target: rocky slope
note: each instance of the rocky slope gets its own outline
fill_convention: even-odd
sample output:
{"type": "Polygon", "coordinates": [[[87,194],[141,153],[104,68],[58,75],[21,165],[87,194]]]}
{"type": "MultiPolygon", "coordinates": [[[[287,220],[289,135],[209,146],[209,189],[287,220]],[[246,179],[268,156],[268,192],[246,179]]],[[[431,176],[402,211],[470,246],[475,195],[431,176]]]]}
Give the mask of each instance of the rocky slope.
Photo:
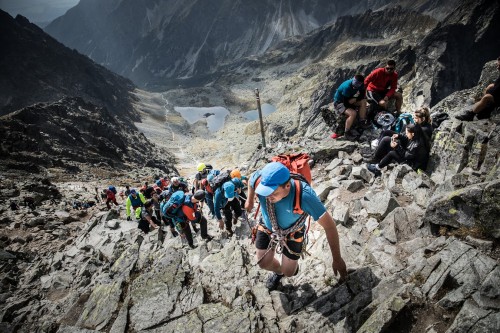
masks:
{"type": "MultiPolygon", "coordinates": [[[[112,113],[76,98],[28,107],[1,118],[2,152],[0,195],[0,330],[7,332],[315,332],[496,332],[500,329],[499,280],[499,162],[498,128],[500,121],[500,110],[496,110],[491,119],[464,123],[450,118],[435,132],[428,173],[417,173],[403,165],[390,165],[378,179],[367,170],[361,156],[370,150],[369,141],[379,135],[376,130],[366,131],[359,142],[325,139],[329,133],[328,108],[334,86],[359,69],[370,70],[384,58],[389,48],[397,57],[404,83],[425,82],[424,74],[445,71],[437,61],[449,51],[439,49],[424,55],[414,51],[429,43],[418,40],[418,29],[424,32],[448,30],[433,17],[399,9],[391,9],[362,15],[359,24],[368,24],[371,18],[386,19],[402,15],[411,22],[426,22],[422,26],[407,24],[400,18],[355,42],[346,34],[335,34],[336,29],[303,38],[308,47],[292,46],[288,62],[285,48],[276,48],[263,57],[237,63],[243,73],[246,66],[256,71],[253,77],[222,76],[217,86],[152,95],[137,91],[138,108],[159,124],[155,129],[149,119],[142,128],[147,135],[171,148],[189,146],[192,166],[201,160],[217,166],[243,166],[247,175],[277,153],[305,150],[312,155],[314,188],[338,224],[342,254],[351,270],[348,281],[341,283],[332,275],[330,254],[323,230],[313,223],[310,233],[308,252],[296,277],[284,280],[278,291],[269,292],[263,284],[268,274],[255,265],[255,250],[249,240],[249,224],[241,219],[231,240],[217,232],[216,221],[209,219],[209,233],[217,237],[208,243],[196,237],[197,248],[191,251],[179,237],[160,237],[157,231],[144,236],[136,227],[136,221],[126,221],[122,206],[108,212],[102,202],[88,209],[74,209],[73,202],[94,200],[95,190],[111,184],[137,186],[171,170],[142,167],[154,151],[148,149],[149,142],[134,131],[113,133],[112,126],[123,130],[124,126],[112,113]],[[223,130],[213,136],[196,137],[196,131],[168,112],[169,123],[163,123],[163,111],[179,100],[201,105],[237,105],[223,130]],[[261,88],[261,96],[278,105],[278,111],[267,117],[268,148],[256,149],[261,136],[256,122],[242,124],[239,113],[254,102],[253,87],[261,88]],[[32,196],[38,205],[35,210],[24,206],[13,212],[7,206],[13,200],[20,202],[32,196]],[[313,59],[299,55],[315,46],[331,50],[313,59]],[[421,56],[433,66],[414,69],[421,56]],[[181,140],[176,142],[173,129],[183,129],[181,140]],[[133,160],[139,167],[126,164],[133,160]],[[44,134],[47,128],[54,138],[44,134]]],[[[437,95],[424,95],[434,104],[433,111],[443,111],[452,116],[480,95],[485,86],[499,76],[493,62],[489,62],[471,89],[457,91],[440,101],[437,95]]],[[[461,7],[449,18],[460,31],[459,16],[466,24],[485,25],[475,31],[478,42],[493,22],[461,7]]],[[[352,18],[340,19],[344,32],[358,21],[352,18]]],[[[482,12],[491,18],[498,14],[495,10],[482,12]]],[[[420,95],[407,97],[416,104],[420,95]]],[[[479,7],[493,2],[474,2],[479,7]]]]}
{"type": "MultiPolygon", "coordinates": [[[[209,219],[209,232],[217,237],[208,243],[196,237],[197,248],[191,251],[179,237],[173,238],[169,233],[164,241],[156,231],[146,235],[140,233],[134,222],[125,220],[123,208],[106,212],[102,204],[86,210],[72,209],[72,200],[92,200],[94,186],[101,186],[103,177],[81,174],[69,181],[40,179],[46,190],[36,212],[24,206],[18,211],[1,210],[1,237],[2,245],[1,325],[3,331],[78,332],[308,332],[324,331],[345,332],[496,332],[500,321],[498,249],[499,229],[496,217],[500,215],[498,172],[499,168],[497,128],[500,123],[500,110],[496,110],[492,119],[472,122],[444,121],[436,132],[431,155],[432,174],[417,173],[405,165],[390,165],[380,178],[374,178],[364,165],[361,154],[369,150],[368,143],[326,139],[318,141],[303,139],[295,143],[277,142],[254,153],[247,172],[263,165],[270,156],[286,151],[307,150],[314,160],[312,171],[315,189],[338,224],[342,254],[351,270],[348,281],[340,284],[332,274],[330,252],[322,229],[313,223],[309,236],[308,256],[300,263],[300,273],[274,292],[268,292],[264,285],[267,274],[255,265],[255,251],[249,240],[249,223],[240,219],[231,240],[217,233],[215,220],[209,219]]],[[[441,102],[435,109],[453,114],[498,74],[490,62],[478,86],[473,89],[457,92],[441,102]]],[[[33,191],[33,180],[24,174],[13,173],[0,189],[3,202],[19,198],[33,191]]],[[[104,182],[145,181],[125,172],[108,178],[104,182]]],[[[141,175],[151,175],[154,170],[142,170],[141,175]]],[[[256,223],[250,213],[250,224],[256,223]]]]}
{"type": "Polygon", "coordinates": [[[2,32],[0,39],[1,50],[0,55],[0,116],[38,102],[55,102],[66,96],[80,97],[86,101],[98,106],[105,107],[112,113],[124,118],[137,121],[139,118],[133,110],[129,93],[134,87],[131,82],[94,63],[81,54],[62,45],[22,16],[18,16],[14,19],[8,14],[0,10],[0,28],[2,32]]]}
{"type": "Polygon", "coordinates": [[[0,170],[16,169],[40,172],[47,168],[59,168],[71,173],[77,173],[90,167],[108,168],[112,170],[119,170],[126,169],[131,165],[138,165],[158,168],[168,173],[176,171],[173,166],[175,162],[167,152],[158,149],[141,133],[131,124],[127,124],[104,108],[100,108],[79,98],[72,98],[68,97],[54,103],[38,104],[28,107],[1,117],[0,134],[2,141],[0,148],[3,160],[0,166],[0,170]]]}

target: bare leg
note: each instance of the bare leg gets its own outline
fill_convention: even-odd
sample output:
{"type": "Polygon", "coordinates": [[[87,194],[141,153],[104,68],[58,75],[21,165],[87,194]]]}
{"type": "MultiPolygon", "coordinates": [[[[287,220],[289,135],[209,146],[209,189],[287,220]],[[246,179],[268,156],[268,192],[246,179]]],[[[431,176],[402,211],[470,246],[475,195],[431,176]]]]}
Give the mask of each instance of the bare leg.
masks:
{"type": "Polygon", "coordinates": [[[256,254],[256,258],[258,262],[260,260],[259,265],[259,267],[260,267],[267,270],[272,271],[278,274],[282,274],[281,265],[278,260],[274,257],[275,251],[270,249],[267,253],[267,249],[261,250],[262,249],[257,249],[256,254]],[[261,261],[260,259],[263,257],[264,257],[261,261]]]}
{"type": "Polygon", "coordinates": [[[395,92],[393,96],[394,99],[395,97],[396,103],[396,109],[398,113],[401,113],[401,110],[403,102],[403,98],[401,93],[397,92],[395,92]]]}
{"type": "Polygon", "coordinates": [[[495,104],[494,103],[494,99],[492,95],[490,94],[485,94],[481,99],[480,101],[474,104],[472,111],[477,114],[478,113],[479,113],[491,105],[495,104]]]}
{"type": "Polygon", "coordinates": [[[346,109],[344,113],[347,117],[345,124],[345,130],[346,132],[349,131],[353,124],[356,118],[357,113],[356,112],[355,110],[348,108],[350,109],[346,109]]]}
{"type": "Polygon", "coordinates": [[[354,104],[360,108],[358,110],[360,119],[362,120],[366,119],[367,103],[366,99],[364,99],[362,100],[357,102],[354,104]]]}
{"type": "Polygon", "coordinates": [[[282,257],[282,261],[281,270],[285,276],[290,277],[294,275],[296,271],[298,264],[298,260],[293,260],[283,255],[282,257]]]}

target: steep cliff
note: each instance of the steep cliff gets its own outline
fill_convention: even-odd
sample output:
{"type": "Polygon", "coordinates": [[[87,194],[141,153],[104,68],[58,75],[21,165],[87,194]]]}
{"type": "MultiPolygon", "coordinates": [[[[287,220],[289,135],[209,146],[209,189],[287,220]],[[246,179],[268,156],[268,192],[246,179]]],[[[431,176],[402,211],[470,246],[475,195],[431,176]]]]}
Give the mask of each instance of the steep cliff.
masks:
{"type": "Polygon", "coordinates": [[[64,44],[85,54],[95,61],[133,80],[136,84],[147,87],[154,86],[177,86],[177,84],[198,84],[217,77],[217,70],[220,65],[250,55],[259,55],[285,38],[306,33],[336,19],[342,15],[364,12],[367,8],[379,8],[391,1],[382,0],[347,3],[340,1],[319,0],[311,1],[275,1],[261,0],[252,2],[220,0],[211,2],[196,0],[183,1],[173,0],[109,1],[85,0],[46,27],[46,31],[64,44]]]}
{"type": "Polygon", "coordinates": [[[22,16],[18,16],[14,19],[7,13],[0,11],[0,28],[2,32],[0,39],[1,50],[0,55],[0,115],[40,102],[53,102],[59,100],[65,96],[72,96],[79,97],[98,106],[106,107],[112,113],[130,120],[139,120],[138,116],[133,110],[129,93],[134,87],[130,81],[113,73],[101,66],[97,65],[81,54],[62,45],[22,16]]]}

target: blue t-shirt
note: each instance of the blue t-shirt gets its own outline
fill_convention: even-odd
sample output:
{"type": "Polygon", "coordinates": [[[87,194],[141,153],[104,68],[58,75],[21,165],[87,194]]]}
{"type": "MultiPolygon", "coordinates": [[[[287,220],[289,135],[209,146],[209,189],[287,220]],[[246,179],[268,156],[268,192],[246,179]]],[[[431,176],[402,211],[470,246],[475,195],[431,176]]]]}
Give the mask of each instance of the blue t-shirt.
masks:
{"type": "Polygon", "coordinates": [[[338,88],[334,95],[333,101],[340,103],[347,103],[347,100],[353,98],[357,98],[360,96],[364,96],[365,92],[364,85],[361,85],[361,86],[357,88],[353,87],[352,83],[352,79],[351,79],[344,81],[338,88]]]}
{"type": "MultiPolygon", "coordinates": [[[[278,224],[282,229],[286,229],[294,225],[296,221],[300,218],[300,215],[293,213],[295,195],[295,182],[292,178],[290,191],[289,195],[274,204],[278,224]]],[[[326,209],[313,189],[305,182],[301,181],[302,185],[301,209],[316,221],[326,212],[326,209]]],[[[272,225],[267,210],[266,201],[266,197],[259,195],[258,196],[261,206],[262,216],[266,227],[270,230],[272,230],[272,225]]],[[[256,180],[260,177],[261,171],[257,170],[250,178],[250,186],[254,189],[256,180]]]]}

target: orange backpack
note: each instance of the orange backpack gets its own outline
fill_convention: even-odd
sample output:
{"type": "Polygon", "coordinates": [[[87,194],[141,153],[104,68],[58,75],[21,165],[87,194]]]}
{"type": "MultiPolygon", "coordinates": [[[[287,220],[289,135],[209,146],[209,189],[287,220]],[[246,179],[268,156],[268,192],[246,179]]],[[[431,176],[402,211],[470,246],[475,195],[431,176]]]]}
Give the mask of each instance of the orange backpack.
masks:
{"type": "MultiPolygon", "coordinates": [[[[291,176],[295,182],[295,192],[294,207],[293,212],[297,214],[303,214],[304,212],[301,208],[301,200],[302,186],[300,183],[301,180],[305,181],[310,185],[312,181],[311,170],[308,162],[310,158],[307,153],[295,153],[293,154],[282,154],[272,157],[272,162],[279,162],[281,163],[290,170],[291,176]]],[[[260,182],[260,176],[255,183],[255,189],[260,182]]],[[[256,213],[257,216],[258,209],[256,213]]]]}

